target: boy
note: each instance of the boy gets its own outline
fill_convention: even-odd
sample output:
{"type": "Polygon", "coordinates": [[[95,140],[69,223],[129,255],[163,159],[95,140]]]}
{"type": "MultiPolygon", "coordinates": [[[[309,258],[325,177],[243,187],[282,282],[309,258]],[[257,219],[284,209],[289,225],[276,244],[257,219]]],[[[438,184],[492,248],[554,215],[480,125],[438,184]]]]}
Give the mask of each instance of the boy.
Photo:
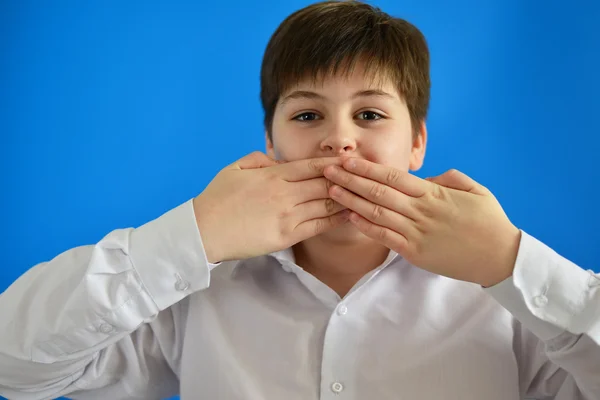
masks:
{"type": "Polygon", "coordinates": [[[407,173],[422,166],[427,142],[426,117],[429,95],[429,55],[424,37],[413,25],[358,2],[318,3],[290,15],[275,32],[265,52],[260,80],[268,154],[254,153],[223,169],[200,195],[140,228],[114,230],[96,245],[72,249],[28,271],[0,297],[0,320],[6,321],[0,342],[0,394],[12,399],[41,399],[65,395],[83,399],[157,399],[181,393],[183,399],[519,399],[526,396],[592,400],[600,398],[600,278],[574,265],[513,225],[488,189],[455,170],[425,181],[407,173]]]}

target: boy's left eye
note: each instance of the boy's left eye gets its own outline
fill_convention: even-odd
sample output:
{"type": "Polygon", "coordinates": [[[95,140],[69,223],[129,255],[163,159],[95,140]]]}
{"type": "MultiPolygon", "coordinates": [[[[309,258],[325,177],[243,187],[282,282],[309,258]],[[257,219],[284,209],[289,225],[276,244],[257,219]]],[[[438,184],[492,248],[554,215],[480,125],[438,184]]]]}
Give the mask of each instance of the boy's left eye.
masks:
{"type": "Polygon", "coordinates": [[[382,115],[373,111],[364,111],[357,114],[357,118],[361,120],[378,120],[383,118],[382,115]]]}

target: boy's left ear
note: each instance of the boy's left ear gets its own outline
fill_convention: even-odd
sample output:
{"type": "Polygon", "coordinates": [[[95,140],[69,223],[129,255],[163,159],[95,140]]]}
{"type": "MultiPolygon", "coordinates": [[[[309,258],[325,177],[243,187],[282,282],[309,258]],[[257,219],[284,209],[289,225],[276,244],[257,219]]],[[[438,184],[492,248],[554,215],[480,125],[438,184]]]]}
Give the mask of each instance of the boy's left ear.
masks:
{"type": "Polygon", "coordinates": [[[411,152],[409,164],[409,169],[413,171],[419,170],[423,166],[426,151],[427,139],[427,130],[426,126],[425,121],[421,121],[419,128],[418,134],[413,139],[412,147],[411,152]]]}

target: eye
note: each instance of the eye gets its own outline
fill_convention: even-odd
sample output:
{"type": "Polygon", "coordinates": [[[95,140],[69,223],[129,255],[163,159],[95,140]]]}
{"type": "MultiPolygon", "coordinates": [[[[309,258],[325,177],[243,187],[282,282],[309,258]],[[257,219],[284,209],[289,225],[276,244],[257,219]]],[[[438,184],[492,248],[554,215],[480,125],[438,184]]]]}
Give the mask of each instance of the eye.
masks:
{"type": "Polygon", "coordinates": [[[357,118],[361,120],[365,120],[370,121],[382,119],[383,117],[382,115],[373,111],[364,111],[357,114],[357,118]]]}
{"type": "Polygon", "coordinates": [[[320,116],[315,113],[311,112],[306,112],[296,116],[291,119],[296,120],[302,122],[308,122],[317,120],[321,118],[320,116]]]}

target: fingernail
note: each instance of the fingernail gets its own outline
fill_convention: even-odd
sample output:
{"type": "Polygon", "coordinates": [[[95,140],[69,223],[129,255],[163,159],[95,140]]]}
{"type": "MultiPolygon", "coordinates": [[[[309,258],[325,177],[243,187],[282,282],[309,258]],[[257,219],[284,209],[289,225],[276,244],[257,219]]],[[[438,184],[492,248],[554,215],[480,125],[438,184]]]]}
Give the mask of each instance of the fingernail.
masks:
{"type": "Polygon", "coordinates": [[[356,168],[356,160],[352,159],[349,159],[345,164],[346,168],[348,169],[352,169],[356,168]]]}

